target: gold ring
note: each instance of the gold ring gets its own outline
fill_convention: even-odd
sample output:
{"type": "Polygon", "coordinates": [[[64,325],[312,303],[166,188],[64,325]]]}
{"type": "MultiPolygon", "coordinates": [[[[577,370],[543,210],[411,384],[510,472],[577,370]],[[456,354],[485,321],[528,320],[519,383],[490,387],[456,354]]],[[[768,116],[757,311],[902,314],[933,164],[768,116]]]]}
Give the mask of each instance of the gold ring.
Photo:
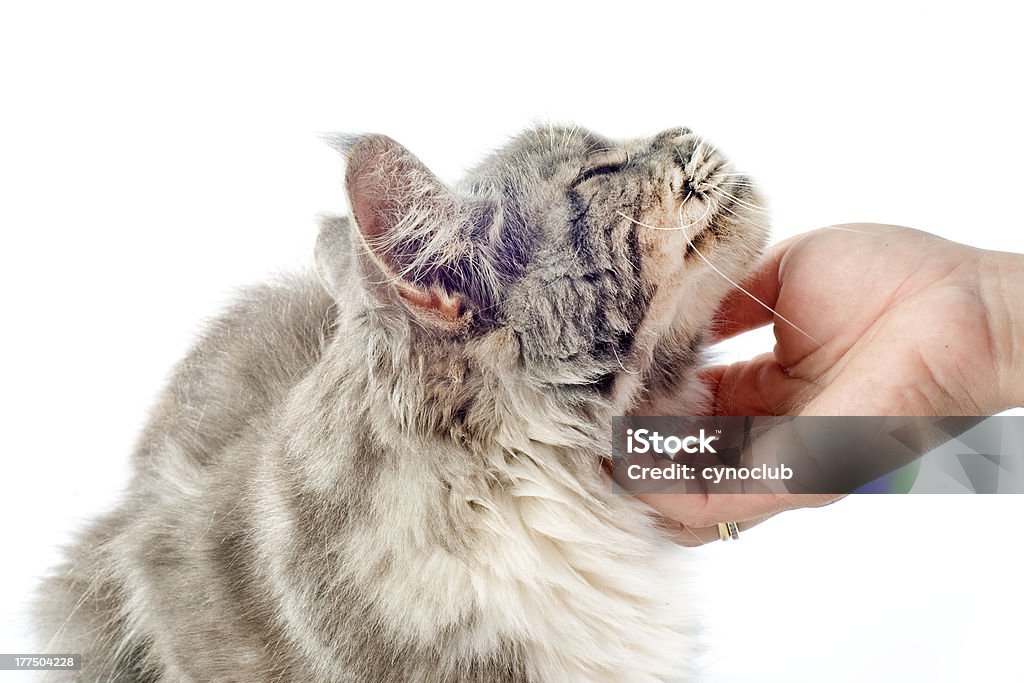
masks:
{"type": "Polygon", "coordinates": [[[739,536],[739,531],[737,523],[733,522],[719,522],[717,526],[721,541],[732,540],[738,540],[739,536]]]}

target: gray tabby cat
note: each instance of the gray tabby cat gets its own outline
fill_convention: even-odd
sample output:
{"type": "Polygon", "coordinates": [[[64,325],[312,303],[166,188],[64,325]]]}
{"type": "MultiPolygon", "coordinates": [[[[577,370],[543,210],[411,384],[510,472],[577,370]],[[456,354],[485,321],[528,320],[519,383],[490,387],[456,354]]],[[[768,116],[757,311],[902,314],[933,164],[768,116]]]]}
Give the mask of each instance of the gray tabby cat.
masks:
{"type": "Polygon", "coordinates": [[[685,581],[667,535],[641,502],[613,493],[602,463],[613,414],[695,414],[707,407],[696,377],[705,330],[719,301],[762,250],[766,233],[749,180],[728,170],[719,153],[682,128],[649,139],[615,142],[578,128],[541,127],[518,136],[452,188],[439,181],[410,152],[386,136],[370,135],[343,140],[350,216],[326,220],[316,248],[317,273],[253,289],[216,320],[175,372],[134,455],[134,478],[120,507],[88,528],[41,593],[40,624],[46,651],[84,653],[83,681],[658,681],[685,677],[694,652],[693,619],[674,595],[685,581]]]}

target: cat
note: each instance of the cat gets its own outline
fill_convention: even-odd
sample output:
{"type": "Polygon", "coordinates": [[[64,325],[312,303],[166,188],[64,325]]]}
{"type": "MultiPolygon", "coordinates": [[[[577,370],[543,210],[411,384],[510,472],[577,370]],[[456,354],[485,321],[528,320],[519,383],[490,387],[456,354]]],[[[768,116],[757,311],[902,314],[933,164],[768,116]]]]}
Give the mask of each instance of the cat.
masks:
{"type": "Polygon", "coordinates": [[[614,414],[698,414],[709,407],[697,375],[713,311],[762,251],[768,233],[756,189],[718,151],[685,128],[672,129],[650,138],[616,142],[578,127],[539,126],[514,138],[451,187],[441,182],[407,149],[383,135],[339,137],[351,216],[325,218],[315,247],[315,271],[251,289],[213,323],[177,368],[133,454],[133,477],[119,507],[87,528],[40,591],[37,622],[46,651],[83,653],[82,681],[689,681],[698,641],[680,552],[644,503],[613,491],[603,464],[614,414]]]}

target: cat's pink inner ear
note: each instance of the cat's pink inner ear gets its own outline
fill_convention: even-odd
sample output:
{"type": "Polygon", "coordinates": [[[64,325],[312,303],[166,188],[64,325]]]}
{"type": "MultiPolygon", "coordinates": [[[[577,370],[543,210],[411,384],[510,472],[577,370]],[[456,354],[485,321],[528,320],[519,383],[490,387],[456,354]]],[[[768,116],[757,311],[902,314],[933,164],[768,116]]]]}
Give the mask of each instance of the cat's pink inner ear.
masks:
{"type": "Polygon", "coordinates": [[[394,230],[410,212],[438,210],[429,203],[437,199],[426,200],[431,194],[430,190],[435,183],[439,189],[441,184],[412,153],[390,138],[380,135],[367,135],[356,142],[350,150],[347,161],[346,183],[350,206],[358,229],[379,261],[393,271],[401,271],[401,264],[393,262],[394,254],[385,253],[396,246],[394,230]]]}
{"type": "Polygon", "coordinates": [[[386,155],[383,150],[376,149],[377,145],[371,142],[366,145],[371,149],[362,148],[356,149],[350,159],[346,175],[346,182],[353,216],[359,229],[371,245],[385,237],[397,218],[396,214],[400,211],[400,202],[396,194],[396,188],[388,188],[388,176],[393,174],[381,166],[386,155]]]}
{"type": "Polygon", "coordinates": [[[401,262],[403,252],[409,249],[396,242],[403,237],[394,233],[399,223],[410,213],[417,212],[419,216],[444,215],[451,212],[443,186],[416,157],[396,142],[384,136],[372,135],[360,139],[349,152],[346,182],[351,210],[357,226],[372,254],[387,273],[395,277],[394,284],[402,299],[420,316],[444,326],[460,326],[468,320],[462,295],[449,293],[438,287],[420,286],[415,276],[407,278],[401,262]]]}
{"type": "Polygon", "coordinates": [[[413,288],[400,288],[400,294],[404,300],[416,308],[426,313],[433,314],[450,323],[460,323],[463,318],[463,303],[459,295],[452,295],[434,290],[424,290],[413,288]]]}

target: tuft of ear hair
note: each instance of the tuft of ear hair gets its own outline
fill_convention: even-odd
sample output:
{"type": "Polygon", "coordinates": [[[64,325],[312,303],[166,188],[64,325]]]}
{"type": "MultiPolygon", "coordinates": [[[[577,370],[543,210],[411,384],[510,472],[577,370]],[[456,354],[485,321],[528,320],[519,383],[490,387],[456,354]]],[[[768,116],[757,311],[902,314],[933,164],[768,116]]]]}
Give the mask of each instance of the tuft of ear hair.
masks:
{"type": "Polygon", "coordinates": [[[458,275],[473,271],[467,264],[473,259],[473,247],[468,235],[469,216],[463,202],[402,145],[383,135],[363,135],[358,137],[338,136],[331,138],[331,144],[345,153],[347,160],[345,182],[353,220],[372,260],[408,308],[422,320],[443,330],[466,327],[470,319],[466,282],[460,281],[458,275]]]}
{"type": "Polygon", "coordinates": [[[319,135],[320,139],[335,150],[344,156],[346,156],[351,148],[365,135],[361,134],[354,134],[333,132],[331,133],[323,133],[319,135]]]}

